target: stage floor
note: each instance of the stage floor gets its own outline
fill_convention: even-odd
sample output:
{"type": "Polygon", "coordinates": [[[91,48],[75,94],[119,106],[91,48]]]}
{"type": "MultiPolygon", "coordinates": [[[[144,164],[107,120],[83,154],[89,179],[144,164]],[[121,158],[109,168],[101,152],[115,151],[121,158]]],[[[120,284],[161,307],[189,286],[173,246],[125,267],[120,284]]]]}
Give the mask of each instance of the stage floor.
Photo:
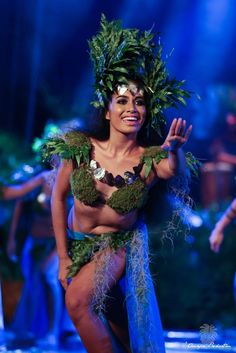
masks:
{"type": "MultiPolygon", "coordinates": [[[[216,352],[220,353],[227,352],[236,352],[236,327],[222,332],[218,335],[214,343],[210,344],[202,344],[199,332],[187,331],[165,331],[166,353],[208,353],[216,352]]],[[[69,353],[73,352],[80,353],[86,353],[86,350],[84,349],[79,337],[75,334],[63,336],[58,345],[48,344],[42,341],[40,342],[34,340],[32,336],[24,334],[18,335],[8,331],[0,331],[0,352],[19,353],[69,353]]]]}

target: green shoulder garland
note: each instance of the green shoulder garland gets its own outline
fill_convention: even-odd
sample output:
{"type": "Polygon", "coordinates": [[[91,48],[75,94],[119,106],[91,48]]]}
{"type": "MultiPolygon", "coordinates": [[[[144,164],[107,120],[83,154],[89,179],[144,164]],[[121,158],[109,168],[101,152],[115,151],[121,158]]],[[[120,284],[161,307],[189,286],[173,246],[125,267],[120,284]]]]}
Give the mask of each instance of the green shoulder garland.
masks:
{"type": "Polygon", "coordinates": [[[90,158],[90,154],[92,147],[90,139],[83,133],[76,131],[71,131],[59,137],[52,138],[47,140],[43,147],[43,155],[44,159],[50,159],[54,155],[56,155],[63,159],[68,160],[76,160],[79,168],[75,168],[70,177],[71,189],[74,196],[79,200],[85,204],[91,206],[96,204],[100,197],[100,193],[96,190],[92,174],[89,169],[90,158]]]}
{"type": "Polygon", "coordinates": [[[145,167],[144,174],[145,172],[145,178],[147,178],[150,172],[152,167],[152,164],[153,158],[157,164],[163,159],[167,158],[168,154],[169,153],[163,150],[162,150],[160,146],[150,146],[152,147],[145,148],[145,150],[142,156],[141,157],[141,162],[143,162],[145,167]]]}
{"type": "MultiPolygon", "coordinates": [[[[152,161],[154,160],[157,164],[163,159],[167,158],[168,156],[168,152],[164,150],[159,146],[152,146],[147,148],[146,148],[141,158],[141,162],[143,162],[145,166],[145,178],[147,178],[151,170],[152,166],[152,161]]],[[[198,168],[200,165],[200,163],[194,156],[191,152],[186,152],[185,155],[186,163],[191,172],[196,176],[198,175],[198,168]]]]}
{"type": "Polygon", "coordinates": [[[80,132],[76,131],[71,131],[61,136],[48,139],[43,146],[42,153],[44,160],[48,160],[54,155],[58,155],[60,158],[68,160],[72,159],[76,159],[79,166],[81,162],[89,164],[90,157],[90,153],[92,146],[90,141],[88,137],[84,134],[80,132]]]}

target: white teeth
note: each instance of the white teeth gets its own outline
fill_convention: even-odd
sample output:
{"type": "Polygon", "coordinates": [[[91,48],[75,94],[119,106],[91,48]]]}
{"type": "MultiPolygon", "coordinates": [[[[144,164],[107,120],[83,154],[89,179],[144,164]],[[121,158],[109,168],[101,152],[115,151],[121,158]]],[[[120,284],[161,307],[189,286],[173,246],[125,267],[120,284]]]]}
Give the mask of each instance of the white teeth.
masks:
{"type": "Polygon", "coordinates": [[[122,120],[129,121],[136,121],[139,119],[136,117],[127,117],[122,120]]]}

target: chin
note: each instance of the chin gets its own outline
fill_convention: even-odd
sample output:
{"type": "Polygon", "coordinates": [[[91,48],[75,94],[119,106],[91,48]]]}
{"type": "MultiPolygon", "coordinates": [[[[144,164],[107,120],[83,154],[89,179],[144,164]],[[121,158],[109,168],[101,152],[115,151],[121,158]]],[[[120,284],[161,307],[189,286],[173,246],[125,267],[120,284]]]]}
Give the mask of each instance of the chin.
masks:
{"type": "Polygon", "coordinates": [[[126,134],[133,133],[138,133],[140,131],[141,127],[127,127],[126,129],[122,129],[124,133],[128,133],[126,134]]]}

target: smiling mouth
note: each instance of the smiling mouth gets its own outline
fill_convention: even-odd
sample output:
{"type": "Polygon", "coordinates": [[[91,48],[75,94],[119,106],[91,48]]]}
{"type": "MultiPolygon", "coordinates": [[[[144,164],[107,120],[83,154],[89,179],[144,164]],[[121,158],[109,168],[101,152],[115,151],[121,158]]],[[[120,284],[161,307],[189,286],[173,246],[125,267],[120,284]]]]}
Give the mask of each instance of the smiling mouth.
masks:
{"type": "Polygon", "coordinates": [[[138,121],[139,120],[138,117],[126,117],[122,119],[125,121],[138,121]]]}

